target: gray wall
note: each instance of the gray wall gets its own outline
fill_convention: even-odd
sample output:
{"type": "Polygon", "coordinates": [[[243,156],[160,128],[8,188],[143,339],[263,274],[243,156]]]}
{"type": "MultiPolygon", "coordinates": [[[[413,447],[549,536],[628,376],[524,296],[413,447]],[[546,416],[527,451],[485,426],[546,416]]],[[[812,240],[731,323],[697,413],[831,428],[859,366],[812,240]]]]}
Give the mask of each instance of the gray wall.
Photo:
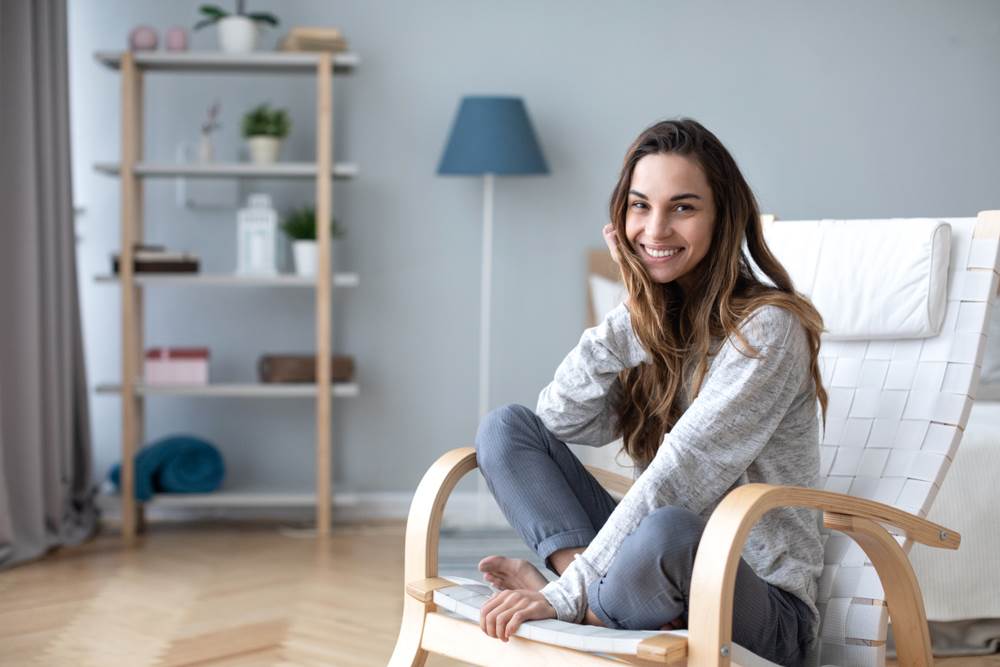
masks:
{"type": "MultiPolygon", "coordinates": [[[[627,144],[643,127],[660,118],[688,115],[712,129],[734,154],[765,210],[787,219],[819,217],[963,216],[1000,206],[1000,4],[992,2],[763,2],[746,3],[469,1],[257,2],[251,8],[278,12],[283,26],[264,37],[269,49],[289,25],[339,25],[363,62],[353,77],[335,80],[335,158],[359,163],[361,177],[334,186],[334,212],[349,230],[343,260],[361,275],[361,286],[335,295],[335,350],[357,357],[361,396],[334,403],[335,482],[338,492],[411,491],[430,461],[448,448],[471,444],[476,429],[480,245],[482,180],[435,176],[435,167],[462,94],[516,94],[524,97],[550,166],[550,176],[499,178],[496,189],[491,406],[516,401],[530,406],[585,326],[584,251],[600,245],[608,196],[627,144]]],[[[79,220],[81,285],[90,382],[114,380],[119,372],[118,288],[93,284],[118,244],[119,181],[93,172],[93,161],[118,159],[119,77],[93,60],[94,50],[123,48],[129,28],[143,22],[158,28],[194,24],[199,1],[70,0],[69,4],[75,199],[86,211],[79,220]]],[[[252,380],[254,359],[263,351],[308,350],[313,344],[313,294],[307,290],[150,290],[146,344],[207,344],[212,348],[214,380],[252,380]]],[[[223,448],[232,488],[310,490],[313,482],[313,401],[157,398],[148,402],[148,438],[179,430],[202,434],[223,448]]],[[[310,78],[154,75],[147,78],[146,156],[172,160],[177,141],[194,140],[206,108],[216,97],[223,101],[220,157],[237,156],[239,117],[250,106],[267,99],[289,108],[295,125],[282,159],[312,160],[314,96],[310,78]]],[[[201,253],[206,272],[234,268],[235,214],[177,208],[170,181],[151,181],[146,196],[147,238],[201,253]]],[[[119,455],[119,399],[95,395],[91,401],[98,473],[103,474],[119,455]]],[[[312,199],[312,183],[264,182],[281,207],[312,199]]],[[[213,32],[194,33],[192,49],[215,48],[213,32]]]]}

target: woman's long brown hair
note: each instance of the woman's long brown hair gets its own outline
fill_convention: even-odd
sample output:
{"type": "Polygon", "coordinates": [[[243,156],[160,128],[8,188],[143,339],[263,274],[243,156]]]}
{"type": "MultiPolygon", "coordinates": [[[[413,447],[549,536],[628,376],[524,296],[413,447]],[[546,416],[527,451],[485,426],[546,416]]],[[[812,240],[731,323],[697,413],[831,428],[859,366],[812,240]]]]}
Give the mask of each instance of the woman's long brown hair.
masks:
{"type": "Polygon", "coordinates": [[[610,218],[617,235],[622,279],[628,291],[632,325],[642,345],[651,352],[652,362],[622,371],[619,376],[624,392],[616,409],[623,434],[623,449],[642,470],[654,457],[664,434],[670,431],[682,413],[678,396],[688,372],[693,370],[689,400],[696,398],[706,373],[713,343],[732,335],[754,357],[757,353],[742,335],[738,327],[755,309],[770,304],[785,308],[797,316],[806,331],[811,352],[810,369],[825,425],[827,395],[821,383],[818,360],[823,319],[808,299],[795,291],[788,273],[770,251],[764,240],[757,201],[731,155],[714,134],[690,118],[659,122],[644,130],[629,148],[610,201],[610,218]],[[625,233],[627,202],[633,170],[643,156],[659,153],[671,153],[688,157],[701,167],[711,188],[717,214],[709,252],[692,271],[691,292],[683,295],[676,282],[654,283],[625,233]],[[751,267],[750,258],[774,285],[759,281],[751,267]]]}

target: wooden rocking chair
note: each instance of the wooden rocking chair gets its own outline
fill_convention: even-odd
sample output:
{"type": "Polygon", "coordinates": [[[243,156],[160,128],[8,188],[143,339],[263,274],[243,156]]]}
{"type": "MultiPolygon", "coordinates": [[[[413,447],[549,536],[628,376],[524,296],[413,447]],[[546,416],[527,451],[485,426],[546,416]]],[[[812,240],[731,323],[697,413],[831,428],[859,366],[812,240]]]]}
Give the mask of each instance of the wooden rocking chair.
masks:
{"type": "MultiPolygon", "coordinates": [[[[904,236],[936,230],[906,247],[925,247],[929,290],[924,301],[929,310],[944,308],[943,320],[931,315],[922,335],[878,312],[872,336],[824,336],[820,353],[823,380],[829,394],[827,421],[821,442],[820,489],[750,483],[732,490],[713,511],[702,537],[694,567],[687,630],[618,630],[549,620],[524,622],[507,643],[485,635],[478,624],[480,606],[492,590],[483,583],[438,574],[438,537],[445,502],[462,476],[476,468],[475,448],[465,447],[444,453],[425,473],[412,500],[405,535],[405,590],[401,626],[389,667],[421,666],[430,652],[479,665],[629,665],[772,666],[770,662],[732,642],[733,586],[744,541],[755,522],[769,509],[794,506],[822,510],[825,562],[817,603],[822,616],[818,655],[811,656],[812,665],[884,666],[887,623],[891,617],[899,665],[932,666],[929,632],[920,590],[906,555],[914,542],[957,550],[960,535],[924,519],[958,447],[978,385],[992,300],[998,289],[1000,211],[984,211],[977,218],[781,221],[763,215],[768,244],[792,275],[798,290],[810,296],[825,319],[838,307],[846,311],[848,323],[866,319],[850,306],[864,300],[869,308],[901,294],[871,294],[873,270],[851,262],[879,260],[868,245],[836,258],[844,275],[841,295],[821,294],[823,265],[839,244],[904,236]],[[879,327],[902,331],[895,339],[879,327]],[[842,304],[844,294],[855,301],[842,304]]],[[[626,476],[586,466],[616,498],[625,494],[633,481],[626,476]]]]}

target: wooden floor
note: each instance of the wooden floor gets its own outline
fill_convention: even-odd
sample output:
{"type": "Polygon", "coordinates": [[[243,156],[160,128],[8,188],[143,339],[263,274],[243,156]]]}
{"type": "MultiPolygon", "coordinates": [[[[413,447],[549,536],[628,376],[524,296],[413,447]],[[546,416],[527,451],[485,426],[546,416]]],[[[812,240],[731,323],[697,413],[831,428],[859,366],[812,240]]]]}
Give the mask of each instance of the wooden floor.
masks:
{"type": "MultiPolygon", "coordinates": [[[[241,667],[275,665],[378,667],[385,665],[394,645],[402,604],[402,565],[403,525],[398,523],[339,526],[327,541],[319,541],[308,531],[289,530],[275,524],[215,523],[207,524],[153,524],[137,550],[122,550],[115,532],[106,532],[83,546],[52,552],[47,558],[0,573],[0,665],[44,665],[158,667],[187,665],[241,667]]],[[[1000,657],[939,660],[947,667],[1000,666],[1000,657]]],[[[456,667],[460,663],[434,655],[426,663],[432,667],[456,667]]]]}

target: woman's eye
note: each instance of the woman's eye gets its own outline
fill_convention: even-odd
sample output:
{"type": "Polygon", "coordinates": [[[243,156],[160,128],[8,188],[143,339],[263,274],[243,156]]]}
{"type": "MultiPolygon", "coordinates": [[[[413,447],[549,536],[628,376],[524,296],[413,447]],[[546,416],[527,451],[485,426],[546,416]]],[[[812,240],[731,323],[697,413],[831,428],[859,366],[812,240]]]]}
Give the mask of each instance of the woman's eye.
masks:
{"type": "MultiPolygon", "coordinates": [[[[681,212],[687,212],[693,210],[692,206],[685,204],[679,204],[674,207],[674,210],[681,210],[681,212]]],[[[630,206],[634,208],[638,207],[644,209],[649,207],[645,202],[638,201],[634,201],[630,206]]]]}

